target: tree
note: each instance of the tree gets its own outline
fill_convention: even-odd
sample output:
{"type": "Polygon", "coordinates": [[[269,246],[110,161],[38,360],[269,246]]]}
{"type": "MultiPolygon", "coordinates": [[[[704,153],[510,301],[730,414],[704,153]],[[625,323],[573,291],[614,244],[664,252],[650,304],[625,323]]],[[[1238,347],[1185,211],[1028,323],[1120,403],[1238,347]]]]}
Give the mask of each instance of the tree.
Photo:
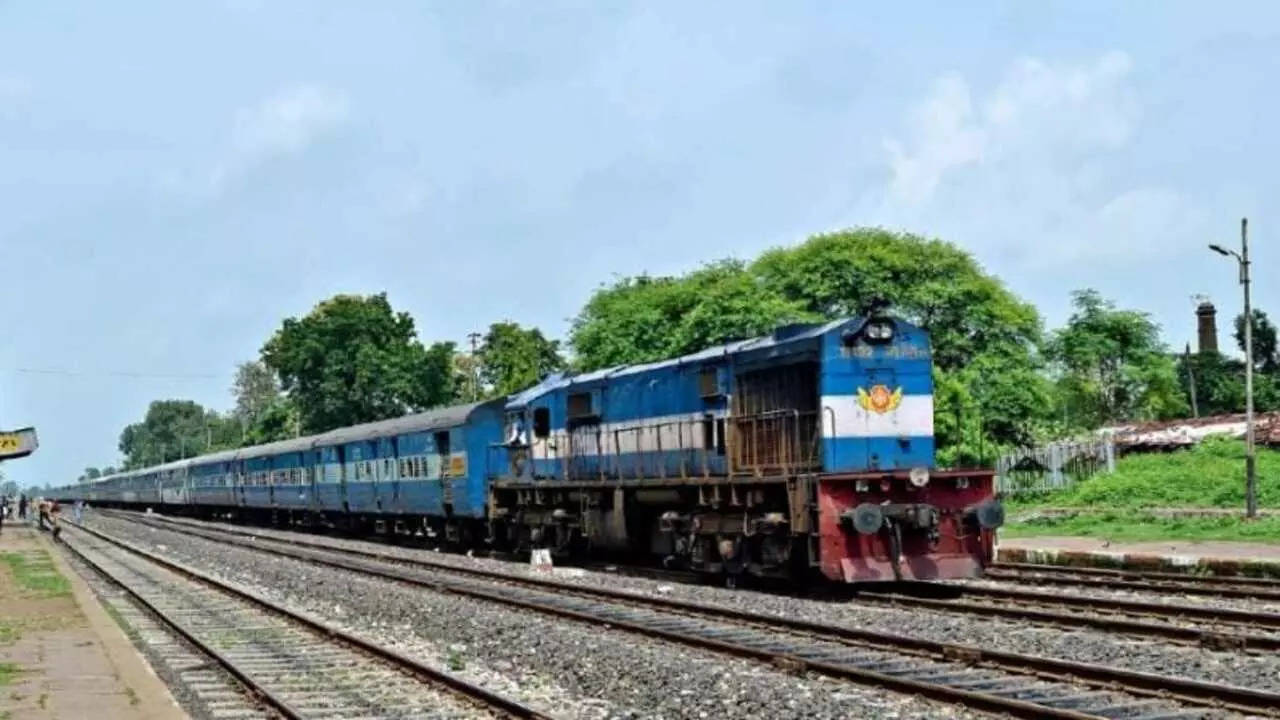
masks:
{"type": "Polygon", "coordinates": [[[85,483],[97,479],[102,476],[103,473],[96,467],[87,467],[84,472],[77,480],[78,483],[85,483]]]}
{"type": "MultiPolygon", "coordinates": [[[[16,482],[12,481],[5,481],[0,484],[0,494],[12,498],[20,494],[20,489],[16,482]]],[[[0,479],[2,479],[3,475],[0,475],[0,479]]]]}
{"type": "Polygon", "coordinates": [[[296,437],[301,433],[301,419],[296,405],[287,398],[279,397],[270,404],[260,410],[253,421],[245,430],[243,439],[239,444],[244,447],[296,437]]]}
{"type": "Polygon", "coordinates": [[[505,396],[533,385],[548,374],[564,368],[566,363],[559,351],[559,341],[546,339],[538,328],[525,329],[513,322],[500,322],[491,325],[478,351],[479,370],[482,381],[487,387],[487,394],[494,396],[505,396]]]}
{"type": "Polygon", "coordinates": [[[370,296],[338,295],[319,304],[304,318],[288,318],[262,349],[262,362],[279,376],[282,388],[299,414],[302,432],[319,432],[337,427],[388,418],[446,403],[454,399],[453,343],[436,343],[427,349],[417,340],[413,319],[406,313],[393,311],[384,293],[370,296]]]}
{"type": "Polygon", "coordinates": [[[236,403],[234,413],[238,420],[246,426],[251,425],[262,412],[278,400],[280,393],[280,385],[273,370],[260,361],[250,361],[238,364],[231,391],[236,403]]]}
{"type": "Polygon", "coordinates": [[[1074,312],[1064,327],[1054,332],[1045,350],[1054,363],[1063,410],[1073,424],[1091,428],[1115,422],[1176,417],[1187,413],[1187,405],[1174,362],[1159,338],[1159,328],[1145,312],[1117,309],[1095,291],[1086,289],[1073,293],[1074,312]]]}
{"type": "Polygon", "coordinates": [[[814,236],[798,246],[767,251],[750,264],[727,259],[682,276],[624,278],[597,291],[574,321],[569,339],[582,369],[654,360],[695,351],[717,342],[766,333],[788,322],[825,320],[862,314],[878,303],[887,303],[893,312],[931,332],[935,369],[935,435],[940,449],[940,463],[971,462],[1000,445],[1028,443],[1046,427],[1050,388],[1039,372],[1040,317],[1034,307],[1018,299],[954,245],[909,234],[864,228],[814,236]]]}
{"type": "MultiPolygon", "coordinates": [[[[1275,325],[1271,323],[1265,312],[1255,308],[1251,310],[1254,367],[1256,371],[1268,374],[1280,374],[1280,349],[1277,345],[1277,331],[1275,325]]],[[[1245,352],[1245,327],[1244,314],[1240,313],[1234,320],[1234,336],[1241,352],[1245,352]]]]}
{"type": "Polygon", "coordinates": [[[207,411],[199,404],[189,400],[163,400],[151,402],[143,421],[126,426],[121,434],[118,447],[124,456],[123,469],[133,469],[199,455],[209,451],[235,446],[238,435],[234,421],[213,411],[207,411]]]}
{"type": "Polygon", "coordinates": [[[647,362],[689,353],[717,343],[762,334],[788,322],[817,319],[799,305],[760,283],[740,260],[724,260],[706,265],[681,277],[654,277],[646,275],[623,278],[596,291],[572,323],[570,339],[579,369],[588,370],[614,365],[647,362]]]}

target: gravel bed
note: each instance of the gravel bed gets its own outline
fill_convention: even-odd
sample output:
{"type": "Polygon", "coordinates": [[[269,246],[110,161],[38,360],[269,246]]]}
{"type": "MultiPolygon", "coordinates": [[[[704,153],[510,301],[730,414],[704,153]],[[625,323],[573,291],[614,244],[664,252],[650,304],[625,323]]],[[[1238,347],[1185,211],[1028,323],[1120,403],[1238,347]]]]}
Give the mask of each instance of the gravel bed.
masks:
{"type": "Polygon", "coordinates": [[[352,572],[308,564],[97,515],[90,524],[227,579],[414,655],[422,661],[456,672],[470,680],[565,718],[710,718],[714,717],[825,718],[865,717],[888,718],[968,718],[982,715],[944,704],[814,676],[796,677],[768,666],[618,632],[368,578],[352,572]]]}
{"type": "MultiPolygon", "coordinates": [[[[899,608],[848,601],[836,602],[794,598],[776,594],[661,581],[571,568],[556,568],[555,579],[586,586],[625,589],[777,615],[881,631],[888,630],[905,635],[944,642],[958,642],[986,648],[1051,657],[1276,692],[1280,692],[1280,653],[1250,654],[1166,643],[1156,639],[1131,638],[1088,629],[1073,630],[1014,621],[930,610],[899,608]]],[[[303,537],[309,541],[376,551],[409,558],[427,556],[431,561],[466,567],[477,567],[515,574],[532,572],[527,566],[512,562],[469,557],[464,555],[398,547],[386,544],[254,528],[253,533],[285,539],[303,537]]]]}

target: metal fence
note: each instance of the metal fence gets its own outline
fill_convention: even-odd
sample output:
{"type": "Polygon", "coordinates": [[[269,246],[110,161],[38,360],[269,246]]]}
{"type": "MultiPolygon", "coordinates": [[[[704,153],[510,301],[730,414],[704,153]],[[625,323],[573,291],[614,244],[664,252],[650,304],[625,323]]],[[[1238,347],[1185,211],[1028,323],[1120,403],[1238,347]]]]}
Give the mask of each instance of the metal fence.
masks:
{"type": "Polygon", "coordinates": [[[1077,442],[1055,442],[1041,447],[1021,449],[999,457],[996,466],[998,491],[1003,495],[1010,496],[1041,493],[1068,487],[1102,472],[1113,472],[1115,465],[1115,445],[1109,438],[1077,442]]]}

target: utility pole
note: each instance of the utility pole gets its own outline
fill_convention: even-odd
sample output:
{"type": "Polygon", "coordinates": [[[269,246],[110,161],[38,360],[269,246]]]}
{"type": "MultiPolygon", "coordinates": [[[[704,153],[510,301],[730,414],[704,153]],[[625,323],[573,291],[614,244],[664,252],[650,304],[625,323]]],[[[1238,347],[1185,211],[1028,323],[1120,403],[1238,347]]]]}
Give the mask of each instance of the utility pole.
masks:
{"type": "Polygon", "coordinates": [[[479,391],[479,371],[478,342],[482,335],[477,332],[472,332],[467,335],[471,345],[472,383],[472,402],[478,401],[479,391]]]}
{"type": "Polygon", "coordinates": [[[1238,261],[1240,283],[1243,287],[1245,338],[1246,447],[1246,516],[1251,519],[1256,517],[1257,511],[1256,484],[1256,459],[1254,438],[1253,365],[1252,319],[1250,296],[1250,266],[1247,235],[1247,218],[1241,218],[1241,252],[1237,253],[1215,244],[1210,244],[1210,249],[1225,256],[1234,256],[1238,261]]]}

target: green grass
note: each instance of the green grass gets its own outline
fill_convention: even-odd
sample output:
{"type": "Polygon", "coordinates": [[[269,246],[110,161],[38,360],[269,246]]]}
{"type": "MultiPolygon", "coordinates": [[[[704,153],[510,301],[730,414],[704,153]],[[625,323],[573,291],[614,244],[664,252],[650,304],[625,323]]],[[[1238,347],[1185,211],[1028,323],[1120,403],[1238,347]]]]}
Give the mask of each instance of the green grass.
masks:
{"type": "MultiPolygon", "coordinates": [[[[1041,506],[1127,508],[1152,507],[1195,507],[1244,508],[1244,448],[1243,441],[1211,438],[1192,448],[1168,453],[1151,453],[1130,455],[1117,460],[1115,473],[1099,475],[1060,491],[1010,500],[1010,510],[1016,510],[1041,506]]],[[[1257,457],[1258,498],[1260,507],[1280,508],[1280,450],[1258,448],[1257,457]]]]}
{"type": "Polygon", "coordinates": [[[11,644],[17,641],[21,636],[21,627],[9,619],[2,619],[0,622],[0,646],[11,644]]]}
{"type": "Polygon", "coordinates": [[[21,671],[18,665],[11,663],[0,663],[0,687],[6,686],[12,683],[14,679],[21,671]]]}
{"type": "MultiPolygon", "coordinates": [[[[1133,454],[1117,460],[1115,473],[1098,475],[1059,491],[1006,499],[1011,522],[1000,531],[1003,537],[1062,535],[1101,537],[1117,541],[1206,540],[1280,543],[1280,517],[1265,517],[1247,522],[1239,515],[1216,517],[1162,517],[1142,510],[1158,508],[1218,508],[1244,511],[1244,448],[1243,441],[1211,437],[1193,448],[1167,453],[1133,454]],[[1034,516],[1037,508],[1068,508],[1079,512],[1061,516],[1034,516]]],[[[1280,509],[1280,451],[1259,447],[1257,465],[1259,507],[1280,509]]]]}
{"type": "Polygon", "coordinates": [[[1103,538],[1120,542],[1135,542],[1169,540],[1260,542],[1280,543],[1280,517],[1263,517],[1247,523],[1239,516],[1215,517],[1185,517],[1181,518],[1159,517],[1130,510],[1098,509],[1065,516],[1035,518],[1020,522],[1011,522],[999,531],[1002,538],[1045,536],[1082,536],[1103,538]]]}
{"type": "Polygon", "coordinates": [[[70,583],[55,568],[50,557],[45,550],[33,552],[20,553],[10,552],[0,553],[0,561],[7,565],[19,588],[27,594],[42,599],[53,598],[71,595],[70,583]]]}

